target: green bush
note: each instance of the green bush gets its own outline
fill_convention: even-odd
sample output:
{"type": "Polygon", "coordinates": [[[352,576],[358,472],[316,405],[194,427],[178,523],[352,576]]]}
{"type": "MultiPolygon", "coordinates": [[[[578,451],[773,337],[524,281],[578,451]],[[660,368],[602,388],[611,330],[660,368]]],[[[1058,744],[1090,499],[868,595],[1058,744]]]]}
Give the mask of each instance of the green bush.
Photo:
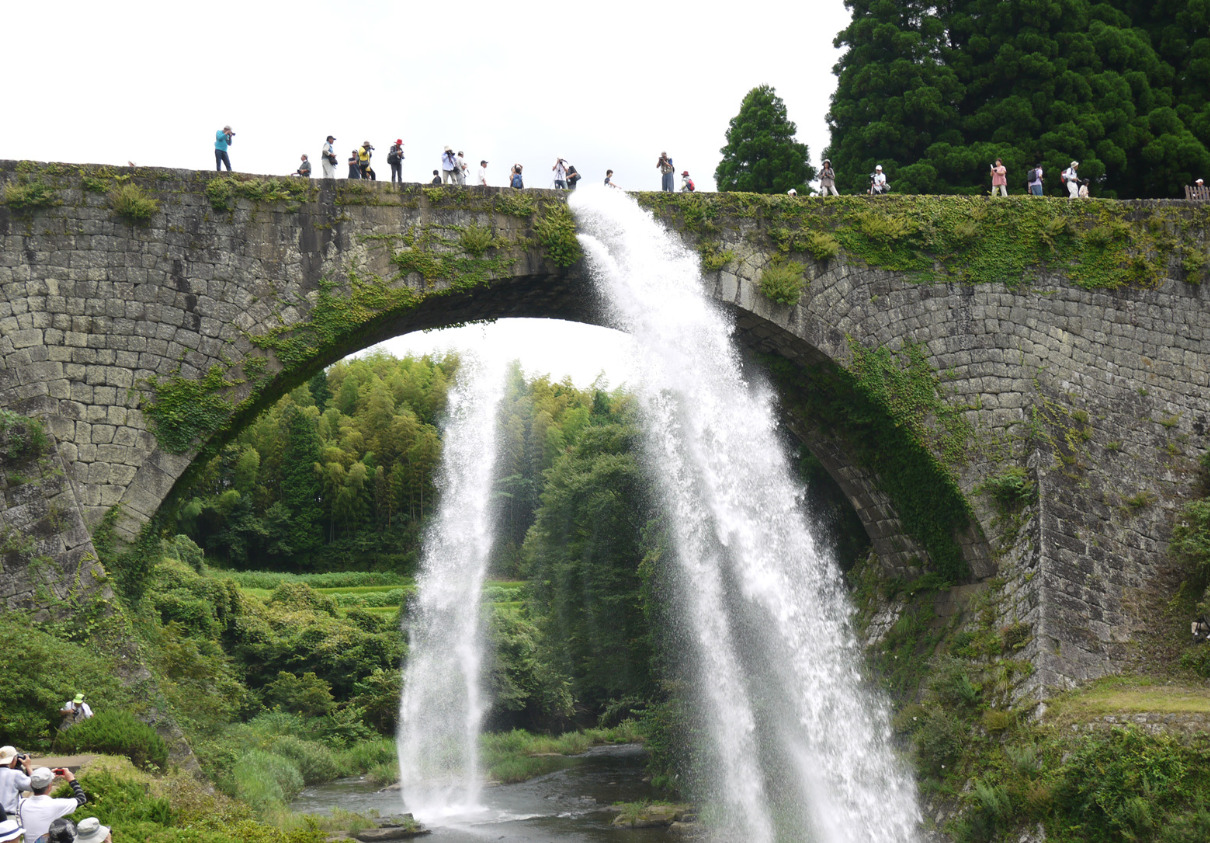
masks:
{"type": "Polygon", "coordinates": [[[765,269],[760,278],[759,285],[762,293],[771,300],[780,304],[793,306],[799,301],[805,287],[804,271],[802,265],[793,261],[780,264],[772,264],[765,269]]]}
{"type": "Polygon", "coordinates": [[[16,213],[28,213],[37,208],[46,207],[56,204],[54,189],[42,182],[36,180],[27,182],[10,183],[5,186],[2,202],[16,213]]]}
{"type": "Polygon", "coordinates": [[[149,795],[145,785],[130,779],[122,778],[107,770],[94,772],[82,772],[78,779],[88,798],[88,802],[73,818],[77,821],[85,815],[97,816],[103,824],[119,826],[134,822],[145,821],[167,826],[172,823],[173,818],[169,800],[149,795]]]}
{"type": "Polygon", "coordinates": [[[937,708],[928,712],[919,724],[913,737],[922,771],[936,778],[943,778],[960,760],[964,751],[968,737],[966,727],[955,717],[943,710],[937,708]]]}
{"type": "Polygon", "coordinates": [[[74,752],[93,752],[127,756],[138,768],[147,769],[154,767],[162,769],[167,766],[169,750],[168,745],[152,727],[140,721],[126,710],[106,709],[98,712],[92,717],[60,733],[58,744],[62,749],[74,752]]]}
{"type": "Polygon", "coordinates": [[[1011,466],[999,475],[987,479],[980,485],[980,490],[990,496],[998,511],[1005,515],[1012,514],[1037,501],[1037,488],[1030,478],[1029,472],[1023,467],[1011,466]]]}
{"type": "Polygon", "coordinates": [[[804,245],[805,250],[819,261],[826,261],[838,256],[840,249],[840,243],[833,235],[827,232],[820,232],[812,231],[807,234],[804,245]]]}
{"type": "Polygon", "coordinates": [[[339,777],[343,771],[340,764],[330,749],[319,743],[290,735],[276,738],[268,748],[270,752],[288,759],[294,762],[303,778],[306,785],[329,781],[339,777]]]}
{"type": "Polygon", "coordinates": [[[576,234],[575,221],[568,207],[562,203],[549,205],[543,214],[535,221],[534,230],[549,259],[556,265],[562,267],[572,266],[582,258],[582,252],[576,234]]]}
{"type": "Polygon", "coordinates": [[[235,796],[262,810],[282,807],[294,799],[304,786],[303,776],[295,762],[278,754],[262,750],[255,749],[248,752],[236,762],[231,771],[231,784],[235,796]]]}
{"type": "Polygon", "coordinates": [[[115,213],[133,223],[142,223],[148,221],[159,209],[159,202],[136,184],[126,181],[113,186],[108,195],[108,201],[111,208],[115,213]]]}
{"type": "Polygon", "coordinates": [[[42,423],[37,420],[24,417],[8,410],[0,409],[0,465],[17,466],[29,461],[45,452],[49,445],[42,423]]]}
{"type": "Polygon", "coordinates": [[[281,670],[275,679],[263,689],[262,697],[266,706],[270,708],[276,708],[306,717],[322,717],[331,713],[335,705],[329,684],[311,672],[304,673],[301,677],[281,670]]]}
{"type": "Polygon", "coordinates": [[[492,229],[488,226],[471,225],[462,230],[459,240],[463,250],[476,257],[481,256],[487,249],[492,247],[494,240],[492,229]]]}

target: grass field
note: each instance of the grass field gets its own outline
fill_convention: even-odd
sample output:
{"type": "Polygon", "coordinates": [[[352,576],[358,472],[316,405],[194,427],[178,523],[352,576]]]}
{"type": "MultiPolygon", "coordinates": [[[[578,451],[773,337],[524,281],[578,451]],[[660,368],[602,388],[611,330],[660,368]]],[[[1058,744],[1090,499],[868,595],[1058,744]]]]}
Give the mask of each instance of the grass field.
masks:
{"type": "Polygon", "coordinates": [[[1087,721],[1107,715],[1145,713],[1168,714],[1210,714],[1210,689],[1205,685],[1161,681],[1138,677],[1110,677],[1092,683],[1076,691],[1057,697],[1048,703],[1047,720],[1062,723],[1087,721]]]}
{"type": "MultiPolygon", "coordinates": [[[[308,584],[315,592],[331,597],[343,612],[357,608],[385,617],[392,617],[399,612],[400,606],[415,594],[416,586],[414,579],[396,575],[355,572],[315,574],[287,574],[275,572],[236,572],[215,570],[210,575],[219,578],[229,578],[235,580],[242,593],[264,600],[268,599],[276,586],[284,582],[308,584]],[[366,580],[387,580],[367,584],[366,580]]],[[[484,583],[483,600],[493,604],[498,611],[515,612],[523,606],[525,582],[517,580],[489,580],[484,583]]]]}

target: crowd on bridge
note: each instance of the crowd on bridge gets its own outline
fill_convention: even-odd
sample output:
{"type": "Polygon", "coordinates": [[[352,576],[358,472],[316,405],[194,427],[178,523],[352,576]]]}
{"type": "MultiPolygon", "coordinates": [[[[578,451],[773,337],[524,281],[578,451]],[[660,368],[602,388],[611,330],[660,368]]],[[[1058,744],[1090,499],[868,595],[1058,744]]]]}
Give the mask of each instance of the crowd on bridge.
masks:
{"type": "MultiPolygon", "coordinates": [[[[445,146],[438,169],[433,169],[432,185],[465,185],[469,183],[471,166],[461,149],[455,153],[450,146],[445,146]]],[[[377,174],[373,167],[373,154],[377,149],[367,140],[351,150],[347,162],[347,179],[376,180],[377,174]]],[[[557,157],[551,169],[553,188],[573,191],[583,176],[564,157],[557,157]]],[[[217,131],[214,148],[216,171],[232,170],[229,153],[235,134],[230,124],[217,131]]],[[[322,178],[336,178],[339,158],[335,146],[336,136],[328,135],[320,151],[322,178]]],[[[405,158],[403,139],[397,139],[389,148],[386,158],[391,174],[391,183],[403,183],[402,164],[405,158]]],[[[675,168],[672,159],[666,151],[660,153],[656,166],[661,175],[661,190],[674,192],[675,168]]],[[[507,185],[514,188],[524,188],[523,165],[516,163],[509,170],[507,185]]],[[[313,173],[309,156],[305,153],[300,156],[300,165],[291,175],[310,178],[313,173]]],[[[475,185],[487,186],[489,161],[480,159],[475,185]]],[[[693,192],[697,187],[686,169],[681,174],[681,192],[693,192]]],[[[603,181],[606,187],[616,188],[613,169],[607,169],[603,181]]]]}
{"type": "MultiPolygon", "coordinates": [[[[471,166],[460,149],[456,154],[450,146],[445,146],[438,169],[433,169],[432,185],[465,185],[469,183],[471,166]]],[[[372,164],[375,147],[367,140],[352,150],[347,161],[347,179],[376,180],[377,176],[372,164]]],[[[1060,186],[1069,199],[1088,198],[1090,180],[1079,175],[1079,161],[1072,160],[1060,176],[1060,186]]],[[[574,190],[582,176],[565,158],[557,157],[551,169],[553,188],[574,190]]],[[[229,125],[216,132],[215,151],[216,170],[231,169],[228,151],[235,134],[229,125]]],[[[991,196],[1009,196],[1008,171],[1002,160],[998,157],[989,167],[991,196]]],[[[328,134],[321,150],[322,178],[336,178],[338,159],[334,136],[328,134]]],[[[403,183],[402,164],[405,157],[403,139],[396,139],[385,156],[391,172],[391,183],[403,183]]],[[[656,164],[661,178],[661,192],[675,192],[676,167],[667,152],[662,150],[656,164]]],[[[829,159],[824,159],[819,174],[819,197],[840,196],[836,186],[836,173],[829,159]]],[[[1040,162],[1032,166],[1023,177],[1025,194],[1033,196],[1044,196],[1044,170],[1040,162]]],[[[888,194],[892,186],[880,163],[869,176],[868,195],[888,194]]],[[[507,185],[513,188],[524,188],[523,166],[516,162],[509,170],[507,185]]],[[[474,185],[488,186],[488,160],[480,160],[474,185]]],[[[302,154],[300,166],[291,174],[311,178],[312,167],[307,154],[302,154]]],[[[693,192],[697,188],[687,169],[681,172],[681,192],[693,192]]],[[[618,188],[613,179],[614,170],[608,169],[604,177],[604,186],[618,188]]],[[[1197,193],[1206,193],[1203,179],[1197,179],[1195,186],[1189,189],[1197,193]]],[[[787,192],[792,196],[798,196],[794,188],[787,192]]]]}

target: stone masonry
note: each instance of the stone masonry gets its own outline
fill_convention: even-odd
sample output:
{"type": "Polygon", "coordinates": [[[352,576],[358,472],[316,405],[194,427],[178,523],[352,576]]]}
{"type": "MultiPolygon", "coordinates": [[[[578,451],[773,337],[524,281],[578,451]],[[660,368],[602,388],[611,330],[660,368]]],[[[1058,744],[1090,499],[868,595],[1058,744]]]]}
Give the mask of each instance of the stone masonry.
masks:
{"type": "MultiPolygon", "coordinates": [[[[410,331],[479,319],[534,316],[601,322],[601,310],[579,267],[558,268],[541,249],[534,219],[506,188],[433,188],[316,180],[301,197],[266,201],[238,197],[221,211],[207,191],[217,174],[143,169],[124,174],[160,202],[147,224],[132,224],[111,210],[95,174],[63,165],[0,162],[0,188],[39,177],[54,187],[54,203],[20,211],[0,203],[0,407],[45,420],[83,523],[93,526],[113,506],[119,506],[118,535],[129,541],[154,514],[196,455],[237,429],[239,422],[319,368],[375,342],[410,331]],[[147,413],[155,379],[197,381],[216,369],[227,374],[223,394],[237,408],[230,422],[175,454],[160,444],[147,413]],[[446,231],[428,246],[427,256],[458,253],[458,230],[488,228],[496,239],[475,283],[399,261],[399,255],[421,250],[420,234],[446,231]],[[319,318],[325,294],[355,305],[356,322],[330,332],[319,318]],[[277,336],[321,337],[307,361],[284,361],[277,336]],[[374,292],[412,290],[406,304],[359,304],[367,283],[374,292]]],[[[795,361],[847,365],[850,337],[869,348],[920,344],[987,446],[961,468],[958,481],[978,517],[961,543],[974,580],[1004,574],[1010,599],[1005,622],[1029,622],[1035,634],[1030,651],[1043,687],[1063,687],[1113,671],[1146,618],[1142,607],[1160,571],[1173,514],[1192,489],[1194,460],[1207,446],[1207,408],[1210,403],[1210,290],[1170,278],[1151,290],[1084,291],[1058,276],[1014,291],[997,284],[923,284],[840,258],[811,265],[808,292],[791,308],[761,296],[757,283],[770,258],[741,223],[723,234],[737,260],[705,277],[708,291],[734,317],[741,344],[795,361]],[[1027,465],[1039,487],[1039,501],[1017,531],[1007,532],[976,487],[1008,464],[1027,465]]],[[[804,436],[853,501],[884,561],[919,556],[878,482],[847,457],[843,440],[812,439],[807,425],[804,436]]],[[[20,602],[20,577],[0,580],[0,600],[20,602]]],[[[540,207],[563,200],[562,193],[524,191],[540,207]]],[[[16,524],[0,511],[0,527],[16,524]]]]}

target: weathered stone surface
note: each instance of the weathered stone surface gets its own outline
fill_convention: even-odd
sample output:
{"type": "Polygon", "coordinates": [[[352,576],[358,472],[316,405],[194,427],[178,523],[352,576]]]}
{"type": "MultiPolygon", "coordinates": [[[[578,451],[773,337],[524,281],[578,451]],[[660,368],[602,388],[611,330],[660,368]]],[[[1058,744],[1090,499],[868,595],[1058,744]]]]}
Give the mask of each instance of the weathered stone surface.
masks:
{"type": "MultiPolygon", "coordinates": [[[[131,178],[158,198],[162,208],[145,227],[115,219],[104,200],[59,168],[59,204],[19,217],[0,204],[0,406],[46,420],[78,520],[65,528],[77,546],[83,524],[94,525],[111,505],[122,504],[118,534],[128,539],[153,515],[198,450],[170,455],[159,446],[145,413],[152,378],[201,378],[214,367],[232,374],[231,402],[251,396],[257,366],[266,400],[293,385],[276,354],[254,343],[289,325],[309,325],[323,284],[347,296],[355,277],[424,295],[434,290],[451,291],[367,322],[326,345],[308,365],[312,370],[375,342],[414,330],[479,319],[536,316],[608,323],[580,267],[560,271],[533,244],[531,221],[494,209],[509,191],[467,187],[463,192],[366,183],[352,202],[335,181],[316,181],[310,199],[292,206],[235,199],[230,210],[216,211],[206,194],[214,173],[140,169],[131,178]],[[483,225],[522,244],[507,253],[511,267],[495,270],[471,289],[454,288],[452,279],[400,271],[392,257],[421,225],[483,225]]],[[[959,470],[958,483],[975,509],[977,524],[957,539],[975,579],[998,573],[1006,579],[1004,623],[1029,623],[1034,633],[1026,652],[1043,687],[1063,687],[1113,671],[1146,620],[1140,608],[1158,575],[1175,510],[1192,489],[1194,458],[1207,447],[1210,408],[1210,285],[1194,286],[1169,277],[1151,289],[1084,290],[1061,277],[1044,277],[1029,287],[914,283],[894,273],[836,259],[809,267],[810,286],[796,307],[778,306],[759,293],[759,275],[770,259],[754,245],[754,221],[740,221],[720,235],[737,259],[705,278],[706,289],[734,319],[740,344],[800,363],[851,363],[850,337],[866,348],[920,346],[985,445],[959,470]],[[1002,535],[995,513],[975,489],[1007,461],[1028,467],[1040,498],[1013,535],[1002,535]]],[[[880,479],[855,462],[842,438],[804,427],[800,434],[849,495],[884,563],[900,574],[917,573],[930,561],[905,531],[880,479]]],[[[34,587],[15,572],[0,583],[0,601],[21,603],[34,587]]],[[[13,497],[3,524],[28,526],[38,517],[13,497]]],[[[23,176],[14,162],[0,162],[0,187],[23,176]]],[[[557,200],[562,194],[528,190],[525,195],[557,200]]]]}

